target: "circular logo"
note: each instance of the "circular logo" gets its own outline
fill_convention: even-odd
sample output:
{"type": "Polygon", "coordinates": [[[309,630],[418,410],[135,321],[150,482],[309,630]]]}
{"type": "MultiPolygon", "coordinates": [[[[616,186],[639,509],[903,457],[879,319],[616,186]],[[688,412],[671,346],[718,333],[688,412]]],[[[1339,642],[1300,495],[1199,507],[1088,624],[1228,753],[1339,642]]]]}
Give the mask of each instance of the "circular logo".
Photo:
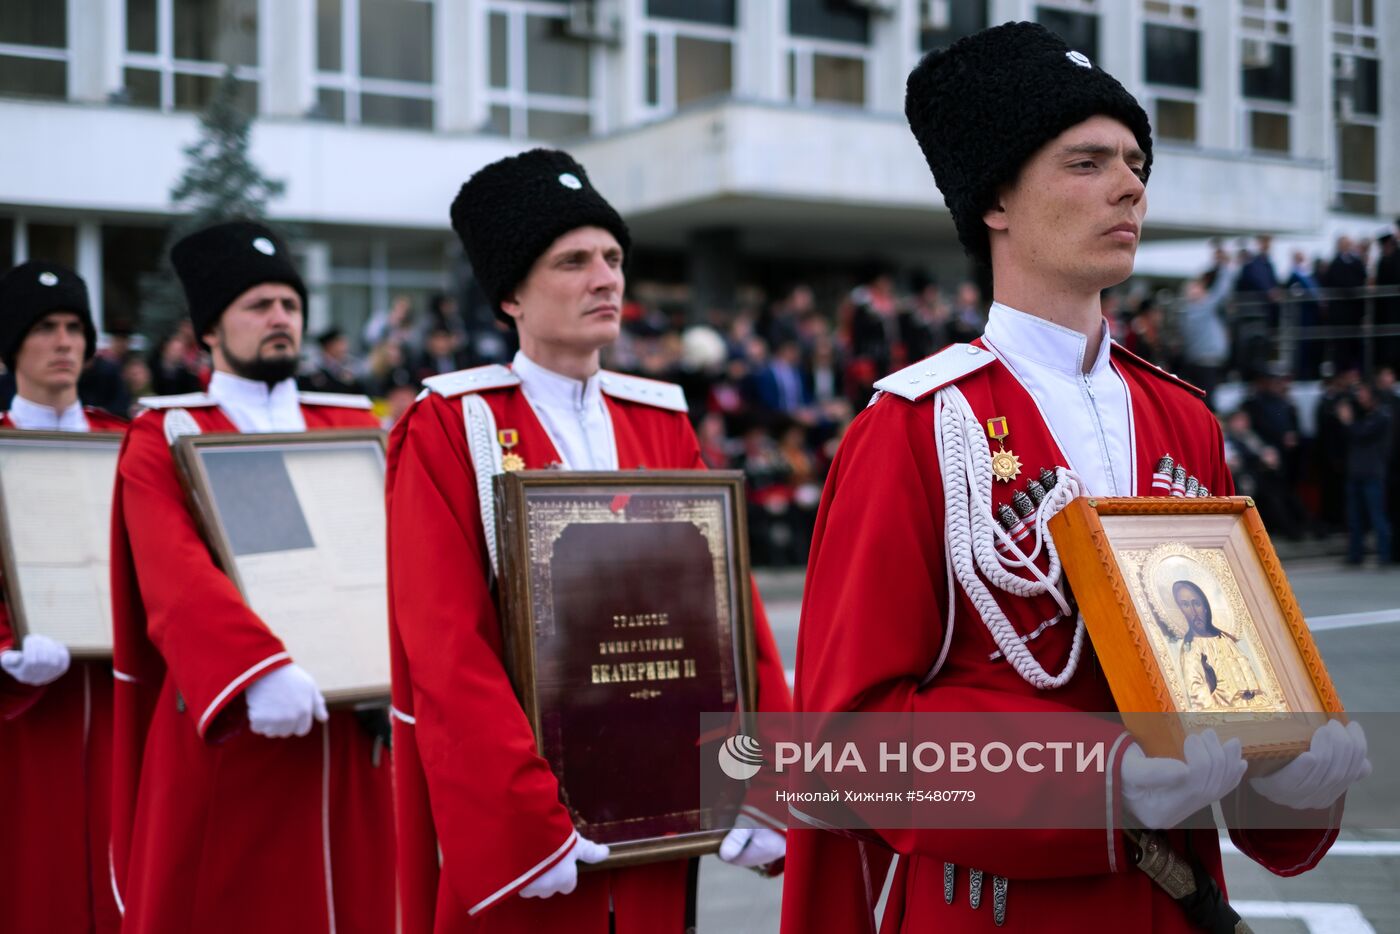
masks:
{"type": "Polygon", "coordinates": [[[49,271],[43,271],[38,277],[38,282],[42,285],[48,287],[56,286],[59,282],[59,278],[53,273],[49,271]]]}
{"type": "Polygon", "coordinates": [[[1089,58],[1082,53],[1077,51],[1069,51],[1065,55],[1070,61],[1079,66],[1085,68],[1091,68],[1092,64],[1089,58]]]}
{"type": "Polygon", "coordinates": [[[558,178],[559,183],[565,187],[574,190],[580,190],[583,186],[582,182],[575,174],[566,172],[561,174],[558,178]]]}
{"type": "Polygon", "coordinates": [[[253,240],[252,245],[258,251],[268,256],[274,255],[276,251],[275,246],[270,239],[263,237],[259,237],[253,240]]]}
{"type": "Polygon", "coordinates": [[[745,734],[736,734],[725,741],[720,748],[718,754],[719,766],[726,776],[737,781],[746,781],[756,775],[763,765],[762,745],[755,739],[745,734]]]}

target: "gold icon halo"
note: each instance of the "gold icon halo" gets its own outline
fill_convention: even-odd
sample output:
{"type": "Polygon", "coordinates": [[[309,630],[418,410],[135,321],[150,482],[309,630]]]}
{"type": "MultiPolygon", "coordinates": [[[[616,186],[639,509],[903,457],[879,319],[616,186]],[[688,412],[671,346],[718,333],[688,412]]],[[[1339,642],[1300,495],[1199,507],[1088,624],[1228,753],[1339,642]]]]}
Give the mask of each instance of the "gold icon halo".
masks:
{"type": "Polygon", "coordinates": [[[1009,483],[1021,474],[1022,466],[1020,458],[1012,452],[1004,448],[993,453],[992,462],[992,468],[997,480],[1009,483]]]}

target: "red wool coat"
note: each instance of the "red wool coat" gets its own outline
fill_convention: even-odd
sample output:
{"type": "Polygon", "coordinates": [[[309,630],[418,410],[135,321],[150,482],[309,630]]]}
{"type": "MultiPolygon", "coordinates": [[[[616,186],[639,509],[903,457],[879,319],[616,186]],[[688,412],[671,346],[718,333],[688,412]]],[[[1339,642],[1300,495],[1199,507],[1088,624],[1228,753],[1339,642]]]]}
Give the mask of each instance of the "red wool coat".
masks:
{"type": "MultiPolygon", "coordinates": [[[[0,878],[8,895],[0,898],[0,930],[12,934],[44,934],[51,931],[116,932],[121,920],[111,896],[106,858],[110,805],[112,678],[110,661],[73,661],[68,672],[48,685],[32,688],[0,672],[0,800],[12,803],[9,816],[0,823],[0,878]]],[[[124,432],[126,420],[89,406],[84,412],[92,432],[124,432]]],[[[4,605],[0,601],[0,649],[10,648],[13,639],[4,605]]],[[[17,429],[6,413],[0,413],[0,429],[17,429]]]]}
{"type": "MultiPolygon", "coordinates": [[[[170,411],[156,408],[134,419],[121,455],[114,502],[112,559],[116,678],[111,882],[124,908],[125,934],[364,932],[374,934],[392,930],[394,848],[390,759],[348,711],[335,711],[305,737],[271,739],[249,730],[242,691],[259,676],[293,662],[280,641],[244,603],[232,582],[217,568],[189,512],[163,427],[170,411]]],[[[302,402],[307,430],[378,427],[368,411],[302,402]]],[[[183,407],[205,433],[237,431],[223,411],[194,394],[183,407]]]]}
{"type": "MultiPolygon", "coordinates": [[[[581,873],[576,891],[542,900],[519,898],[518,891],[565,857],[577,838],[548,763],[536,754],[533,734],[503,666],[501,629],[488,580],[489,565],[461,399],[429,392],[408,411],[391,435],[388,472],[389,554],[401,928],[407,934],[478,932],[609,934],[609,905],[616,911],[615,934],[681,934],[689,889],[686,859],[614,871],[581,873]]],[[[695,436],[684,413],[604,395],[614,429],[619,469],[703,469],[695,436]]],[[[544,468],[561,459],[526,398],[504,367],[468,371],[495,375],[496,388],[481,393],[501,429],[518,430],[517,452],[530,470],[544,468]]],[[[760,710],[790,710],[790,698],[783,668],[760,603],[755,592],[760,710]]]]}
{"type": "MultiPolygon", "coordinates": [[[[799,711],[873,711],[896,712],[1116,710],[1107,682],[1088,644],[1072,679],[1062,688],[1042,691],[1030,685],[1000,656],[990,633],[959,586],[946,661],[927,685],[920,687],[942,652],[949,623],[943,488],[935,439],[933,392],[941,381],[926,379],[916,402],[888,392],[856,419],[836,455],[819,509],[802,607],[795,700],[799,711]]],[[[1000,831],[932,829],[879,831],[880,840],[862,842],[816,829],[790,831],[783,910],[783,932],[874,931],[873,908],[892,855],[899,856],[881,932],[1033,931],[1042,934],[1084,931],[1097,918],[1117,918],[1137,932],[1184,934],[1193,930],[1177,905],[1129,862],[1123,832],[1100,829],[1000,831]],[[993,926],[990,889],[993,874],[1009,878],[1004,928],[993,926]],[[983,870],[988,890],[978,910],[968,903],[968,868],[983,870]],[[958,866],[953,904],[944,903],[944,862],[958,866]]],[[[1217,495],[1232,494],[1219,426],[1192,389],[1114,345],[1111,364],[1128,385],[1132,417],[1135,495],[1153,496],[1152,474],[1160,456],[1169,454],[1217,495]]],[[[1067,464],[1033,398],[1001,362],[994,360],[955,380],[981,422],[1004,415],[1010,431],[1006,446],[1022,459],[1023,473],[1013,484],[995,483],[993,504],[1000,505],[1043,468],[1067,464]]],[[[1337,835],[1330,831],[1231,831],[1235,843],[1250,857],[1279,875],[1302,873],[1317,863],[1337,835]]],[[[1028,636],[1059,613],[1049,596],[1021,599],[991,588],[1018,633],[1028,636]]],[[[1074,623],[1063,618],[1025,643],[1046,671],[1058,674],[1069,655],[1074,623]]],[[[1224,886],[1216,835],[1196,832],[1190,842],[1208,871],[1224,886]]],[[[1243,785],[1222,803],[1227,818],[1242,808],[1265,815],[1272,806],[1243,785]]],[[[1340,813],[1322,814],[1319,826],[1339,826],[1340,813]]],[[[1169,835],[1177,852],[1185,852],[1185,833],[1169,835]]],[[[1111,801],[1106,785],[1084,791],[1111,801]]],[[[1123,742],[1109,771],[1115,783],[1123,742]]]]}

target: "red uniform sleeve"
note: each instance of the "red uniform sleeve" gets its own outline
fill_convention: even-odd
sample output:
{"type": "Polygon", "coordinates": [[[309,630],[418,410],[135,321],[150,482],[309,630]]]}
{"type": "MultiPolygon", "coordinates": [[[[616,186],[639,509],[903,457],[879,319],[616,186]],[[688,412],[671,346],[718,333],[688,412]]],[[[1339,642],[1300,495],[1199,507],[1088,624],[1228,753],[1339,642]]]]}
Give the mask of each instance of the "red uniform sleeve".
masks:
{"type": "MultiPolygon", "coordinates": [[[[930,408],[887,397],[863,412],[852,425],[832,464],[816,523],[803,600],[797,675],[798,711],[933,712],[1020,711],[1069,712],[1068,708],[1036,693],[1007,693],[992,687],[942,686],[937,680],[920,687],[940,656],[947,622],[948,578],[943,545],[944,505],[930,408]]],[[[1012,878],[1049,878],[1123,871],[1129,866],[1122,834],[1110,829],[1027,830],[889,829],[876,831],[892,849],[904,854],[918,854],[1012,878]]],[[[1106,727],[1107,748],[1115,750],[1103,775],[1055,791],[1079,795],[1084,800],[1063,802],[1080,814],[1097,807],[1117,815],[1115,784],[1122,752],[1127,745],[1118,729],[1106,727]]],[[[1044,800],[1003,801],[1007,815],[1044,807],[1044,800]]],[[[976,626],[982,623],[958,616],[955,626],[976,626]]]]}
{"type": "MultiPolygon", "coordinates": [[[[560,860],[578,840],[549,764],[536,753],[535,738],[504,669],[500,628],[488,582],[488,560],[473,471],[458,403],[431,394],[414,405],[394,430],[389,455],[388,528],[391,626],[408,684],[395,683],[395,706],[399,727],[410,731],[422,777],[398,775],[425,783],[443,872],[453,895],[473,914],[479,914],[509,897],[560,860]]],[[[415,790],[399,788],[400,803],[415,790]]]]}
{"type": "Polygon", "coordinates": [[[148,637],[164,660],[200,735],[207,738],[220,716],[250,683],[274,669],[292,663],[284,645],[245,604],[234,583],[217,567],[192,518],[163,429],[163,414],[149,413],[134,421],[118,464],[121,506],[146,619],[148,637]]]}

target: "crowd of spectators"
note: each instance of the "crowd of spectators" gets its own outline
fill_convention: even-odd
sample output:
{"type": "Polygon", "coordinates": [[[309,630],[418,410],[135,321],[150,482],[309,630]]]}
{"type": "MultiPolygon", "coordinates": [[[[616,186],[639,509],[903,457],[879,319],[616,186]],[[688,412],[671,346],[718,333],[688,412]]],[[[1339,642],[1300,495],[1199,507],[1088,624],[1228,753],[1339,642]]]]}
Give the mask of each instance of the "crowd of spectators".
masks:
{"type": "MultiPolygon", "coordinates": [[[[1255,497],[1271,533],[1286,540],[1348,532],[1348,561],[1361,563],[1367,531],[1382,562],[1393,558],[1390,530],[1399,518],[1395,372],[1400,363],[1400,253],[1393,230],[1373,242],[1342,236],[1328,260],[1294,253],[1285,273],[1275,268],[1267,236],[1230,250],[1217,242],[1207,269],[1175,290],[1154,291],[1134,282],[1104,294],[1104,313],[1114,338],[1126,348],[1204,388],[1220,418],[1238,491],[1255,497]]],[[[869,402],[875,380],[948,345],[977,338],[985,323],[989,297],[971,280],[946,286],[921,276],[901,279],[886,269],[871,269],[850,292],[824,303],[803,283],[754,308],[713,310],[702,319],[634,301],[624,306],[622,338],[605,352],[604,366],[683,385],[704,459],[711,468],[741,470],[746,478],[754,561],[762,565],[803,565],[826,472],[849,421],[869,402]]],[[[515,350],[514,332],[487,315],[465,318],[455,298],[441,293],[418,307],[410,296],[397,296],[353,334],[334,328],[309,336],[299,385],[308,391],[367,393],[376,399],[385,427],[392,426],[431,375],[509,359],[515,350]]],[[[141,395],[195,392],[208,383],[209,358],[186,321],[160,340],[144,345],[127,333],[109,333],[81,386],[86,402],[127,413],[141,395]]]]}

